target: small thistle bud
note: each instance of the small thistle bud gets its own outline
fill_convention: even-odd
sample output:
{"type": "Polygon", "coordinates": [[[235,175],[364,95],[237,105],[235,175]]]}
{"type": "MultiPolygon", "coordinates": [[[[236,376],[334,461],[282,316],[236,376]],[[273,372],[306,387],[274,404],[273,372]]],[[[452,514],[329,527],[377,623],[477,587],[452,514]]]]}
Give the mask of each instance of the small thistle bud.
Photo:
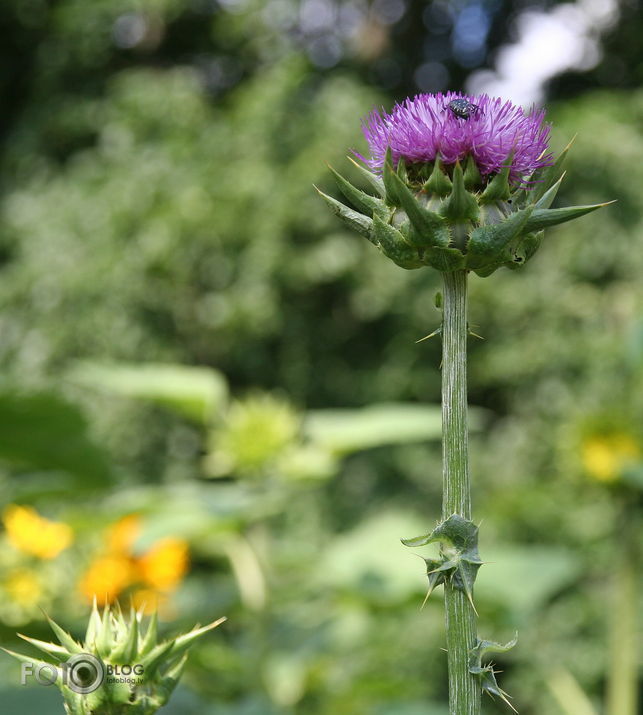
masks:
{"type": "Polygon", "coordinates": [[[545,228],[577,218],[607,204],[550,209],[563,177],[562,164],[569,146],[555,162],[548,150],[550,127],[544,120],[544,109],[527,114],[517,105],[484,95],[469,98],[455,93],[419,95],[396,106],[390,114],[373,111],[363,123],[363,131],[371,152],[370,159],[357,155],[368,168],[357,166],[379,196],[372,196],[359,190],[331,168],[339,189],[354,209],[320,192],[332,210],[350,227],[366,237],[399,266],[412,270],[426,265],[444,272],[466,269],[486,277],[500,267],[520,268],[533,256],[540,245],[545,228]]]}
{"type": "Polygon", "coordinates": [[[54,621],[47,618],[60,644],[42,641],[18,634],[22,638],[46,654],[49,659],[41,660],[7,650],[6,652],[23,662],[56,676],[55,683],[63,695],[65,710],[68,715],[151,715],[167,703],[183,671],[187,658],[187,651],[196,640],[226,620],[222,618],[204,627],[196,627],[190,632],[168,640],[158,641],[156,612],[152,615],[145,629],[142,628],[143,612],[132,610],[126,618],[119,608],[115,610],[106,606],[101,616],[95,600],[84,640],[79,644],[54,621]]]}

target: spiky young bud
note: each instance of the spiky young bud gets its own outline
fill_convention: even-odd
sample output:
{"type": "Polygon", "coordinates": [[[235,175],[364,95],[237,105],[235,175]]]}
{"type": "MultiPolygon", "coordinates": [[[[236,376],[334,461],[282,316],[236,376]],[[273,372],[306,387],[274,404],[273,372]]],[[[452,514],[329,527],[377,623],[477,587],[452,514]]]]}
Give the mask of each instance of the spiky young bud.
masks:
{"type": "Polygon", "coordinates": [[[331,168],[339,188],[353,209],[319,191],[329,206],[349,227],[365,236],[396,264],[407,269],[429,266],[443,272],[471,270],[484,278],[502,266],[514,269],[526,264],[539,247],[546,227],[569,221],[608,204],[600,204],[550,209],[563,177],[562,167],[569,145],[554,163],[547,149],[549,126],[545,123],[543,110],[527,115],[519,107],[487,96],[471,97],[452,94],[420,95],[396,106],[391,114],[372,113],[362,126],[372,154],[368,159],[360,157],[369,168],[358,167],[379,196],[359,190],[331,168]]]}
{"type": "Polygon", "coordinates": [[[222,618],[204,627],[196,627],[188,633],[158,642],[157,614],[153,613],[145,629],[142,628],[143,612],[132,609],[127,617],[118,608],[114,610],[107,605],[101,615],[94,600],[84,642],[78,643],[54,621],[47,618],[60,644],[42,641],[18,634],[23,639],[48,655],[49,660],[40,660],[8,650],[6,652],[23,662],[42,670],[46,678],[55,678],[55,683],[62,693],[66,712],[70,715],[151,715],[167,703],[183,671],[187,658],[187,651],[196,640],[226,620],[222,618]]]}

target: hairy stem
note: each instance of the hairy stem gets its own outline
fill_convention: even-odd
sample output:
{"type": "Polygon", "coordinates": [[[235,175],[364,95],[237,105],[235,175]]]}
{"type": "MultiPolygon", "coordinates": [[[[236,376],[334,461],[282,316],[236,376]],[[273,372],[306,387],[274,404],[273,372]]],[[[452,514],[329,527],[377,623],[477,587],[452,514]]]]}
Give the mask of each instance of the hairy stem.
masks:
{"type": "MultiPolygon", "coordinates": [[[[471,519],[471,501],[468,462],[467,389],[467,271],[444,273],[443,305],[442,408],[443,450],[443,519],[457,513],[467,519],[471,519]]],[[[481,706],[481,688],[474,676],[469,673],[469,651],[476,644],[476,615],[465,593],[445,584],[446,623],[446,635],[448,659],[450,715],[479,715],[481,706]]]]}

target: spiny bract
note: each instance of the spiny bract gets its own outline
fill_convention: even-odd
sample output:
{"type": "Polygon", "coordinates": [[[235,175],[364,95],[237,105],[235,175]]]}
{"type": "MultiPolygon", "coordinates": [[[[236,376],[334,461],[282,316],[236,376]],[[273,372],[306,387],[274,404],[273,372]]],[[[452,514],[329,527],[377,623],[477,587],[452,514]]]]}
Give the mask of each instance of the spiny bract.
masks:
{"type": "Polygon", "coordinates": [[[555,162],[547,151],[549,126],[543,123],[544,111],[526,114],[518,106],[485,96],[467,97],[450,93],[443,95],[420,95],[397,106],[390,115],[373,112],[362,126],[373,156],[369,159],[362,158],[369,168],[354,164],[377,194],[372,195],[355,187],[331,168],[340,190],[354,209],[319,191],[329,206],[349,227],[363,235],[396,264],[407,269],[429,266],[441,271],[472,270],[484,278],[502,266],[517,268],[525,264],[539,248],[545,228],[577,218],[607,204],[600,204],[550,209],[564,175],[561,168],[569,148],[569,144],[555,162]],[[477,107],[466,119],[454,115],[448,104],[460,98],[477,107]]]}
{"type": "Polygon", "coordinates": [[[51,660],[45,661],[9,651],[5,651],[36,669],[43,666],[56,675],[55,683],[62,693],[66,712],[70,715],[151,715],[167,703],[183,671],[187,658],[187,652],[194,641],[227,619],[223,618],[203,627],[196,627],[188,633],[158,642],[157,614],[153,613],[144,632],[142,628],[143,612],[132,609],[127,619],[118,607],[115,611],[106,605],[101,616],[95,601],[87,628],[84,643],[78,643],[54,621],[47,618],[60,644],[42,641],[18,634],[23,639],[48,655],[51,660]]]}

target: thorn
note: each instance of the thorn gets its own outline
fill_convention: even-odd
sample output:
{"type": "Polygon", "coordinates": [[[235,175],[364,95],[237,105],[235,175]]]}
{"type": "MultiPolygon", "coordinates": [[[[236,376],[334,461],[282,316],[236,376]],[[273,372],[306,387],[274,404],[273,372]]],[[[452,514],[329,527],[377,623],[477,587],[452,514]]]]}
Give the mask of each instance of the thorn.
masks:
{"type": "Polygon", "coordinates": [[[569,150],[575,141],[578,135],[578,133],[576,133],[568,143],[566,147],[564,148],[562,153],[569,150]]]}
{"type": "Polygon", "coordinates": [[[416,341],[416,345],[417,344],[424,341],[429,339],[437,335],[441,334],[442,330],[442,326],[438,327],[438,328],[428,335],[416,341]]]}
{"type": "Polygon", "coordinates": [[[479,339],[484,340],[486,339],[482,336],[470,330],[469,329],[468,334],[479,339]]]}
{"type": "Polygon", "coordinates": [[[471,594],[467,591],[465,592],[470,603],[470,604],[472,607],[476,616],[480,616],[479,615],[473,601],[471,594]]]}
{"type": "Polygon", "coordinates": [[[430,588],[427,592],[427,593],[421,605],[419,610],[422,611],[424,608],[434,588],[430,588]]]}

